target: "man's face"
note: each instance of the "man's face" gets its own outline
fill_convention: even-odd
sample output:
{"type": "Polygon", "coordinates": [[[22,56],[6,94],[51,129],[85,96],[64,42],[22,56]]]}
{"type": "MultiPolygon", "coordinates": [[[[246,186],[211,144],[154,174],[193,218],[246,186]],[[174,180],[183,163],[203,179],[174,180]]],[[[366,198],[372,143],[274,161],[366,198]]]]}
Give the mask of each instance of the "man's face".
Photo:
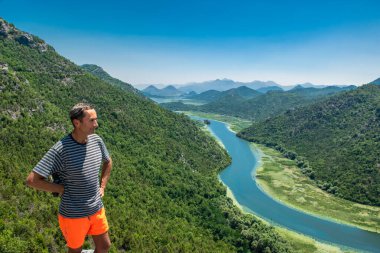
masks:
{"type": "Polygon", "coordinates": [[[77,120],[76,128],[82,132],[87,135],[93,134],[98,126],[97,119],[97,115],[95,110],[93,109],[89,110],[87,110],[84,112],[85,116],[81,120],[77,120]]]}

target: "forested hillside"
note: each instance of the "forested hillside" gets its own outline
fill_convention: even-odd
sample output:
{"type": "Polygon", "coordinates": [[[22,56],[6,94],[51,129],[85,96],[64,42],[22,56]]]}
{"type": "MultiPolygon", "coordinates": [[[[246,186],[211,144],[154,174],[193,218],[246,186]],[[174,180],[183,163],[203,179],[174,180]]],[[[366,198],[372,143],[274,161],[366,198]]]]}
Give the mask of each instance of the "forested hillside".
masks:
{"type": "Polygon", "coordinates": [[[380,78],[377,79],[371,82],[371,84],[380,85],[380,78]]]}
{"type": "Polygon", "coordinates": [[[138,94],[140,94],[141,93],[130,84],[123,82],[111,76],[99,66],[98,66],[94,64],[84,64],[80,66],[86,71],[92,74],[109,83],[116,86],[128,91],[138,94]]]}
{"type": "Polygon", "coordinates": [[[256,91],[245,86],[239,86],[241,87],[230,89],[225,91],[209,90],[195,95],[189,96],[186,98],[192,99],[210,102],[213,101],[220,99],[225,99],[229,97],[234,97],[236,96],[248,99],[258,96],[260,93],[256,91]]]}
{"type": "Polygon", "coordinates": [[[380,86],[368,84],[352,91],[340,93],[325,100],[306,107],[290,110],[276,117],[257,123],[239,133],[239,136],[249,140],[266,144],[281,151],[289,158],[296,159],[303,171],[316,181],[321,188],[340,197],[361,203],[380,206],[380,86]]]}
{"type": "Polygon", "coordinates": [[[209,103],[200,106],[186,105],[180,102],[165,103],[161,104],[164,107],[176,111],[198,111],[214,113],[238,117],[255,121],[260,121],[279,114],[285,112],[286,110],[310,104],[342,91],[354,89],[355,85],[342,88],[337,87],[315,88],[307,88],[297,87],[289,91],[270,91],[265,94],[256,93],[253,97],[248,99],[238,94],[229,94],[220,97],[209,103]]]}
{"type": "Polygon", "coordinates": [[[59,198],[53,198],[51,194],[36,191],[26,187],[24,181],[37,162],[52,145],[70,131],[72,126],[68,118],[68,111],[76,102],[85,101],[95,105],[98,113],[100,127],[97,133],[103,137],[113,158],[114,166],[104,199],[111,230],[112,251],[157,252],[291,252],[288,245],[268,226],[250,216],[241,214],[225,196],[226,191],[217,178],[217,172],[230,163],[226,152],[184,115],[174,114],[135,94],[110,84],[86,72],[81,68],[58,54],[41,39],[18,30],[0,18],[0,252],[65,252],[65,243],[58,227],[57,216],[59,198]]]}

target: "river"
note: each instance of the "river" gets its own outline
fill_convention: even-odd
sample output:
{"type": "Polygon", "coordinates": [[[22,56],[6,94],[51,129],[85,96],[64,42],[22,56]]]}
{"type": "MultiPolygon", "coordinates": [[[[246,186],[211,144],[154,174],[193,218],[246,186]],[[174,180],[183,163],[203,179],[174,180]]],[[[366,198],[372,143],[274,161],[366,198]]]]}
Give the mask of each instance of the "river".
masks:
{"type": "Polygon", "coordinates": [[[248,142],[237,137],[233,132],[228,129],[226,124],[221,122],[210,120],[209,130],[222,142],[232,159],[232,164],[220,173],[220,178],[225,185],[231,190],[236,200],[245,211],[252,213],[266,220],[273,225],[284,227],[288,229],[308,236],[325,243],[336,245],[343,249],[355,249],[364,252],[369,252],[380,253],[380,234],[363,230],[352,226],[337,223],[311,215],[284,205],[272,198],[261,190],[257,184],[254,176],[258,161],[258,156],[252,151],[248,142]]]}

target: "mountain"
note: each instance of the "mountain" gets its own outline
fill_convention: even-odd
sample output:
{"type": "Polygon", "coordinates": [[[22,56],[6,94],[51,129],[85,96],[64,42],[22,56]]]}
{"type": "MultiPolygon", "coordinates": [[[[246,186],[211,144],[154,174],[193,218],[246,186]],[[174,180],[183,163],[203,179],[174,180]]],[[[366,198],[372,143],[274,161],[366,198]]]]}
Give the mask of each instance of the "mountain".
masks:
{"type": "Polygon", "coordinates": [[[331,86],[341,88],[350,87],[352,86],[357,87],[354,85],[337,85],[333,84],[325,85],[318,85],[307,82],[307,83],[298,84],[287,86],[281,86],[282,89],[286,91],[293,89],[296,87],[309,88],[314,88],[321,89],[331,87],[333,87],[331,86]]]}
{"type": "MultiPolygon", "coordinates": [[[[271,228],[252,216],[242,214],[226,196],[226,188],[218,181],[217,172],[229,164],[227,153],[211,138],[184,115],[172,113],[160,107],[153,102],[127,90],[109,83],[89,73],[58,54],[53,48],[37,37],[19,30],[0,18],[0,211],[0,252],[64,252],[65,246],[57,221],[58,199],[47,193],[39,192],[25,186],[24,180],[33,167],[53,144],[73,129],[67,115],[70,108],[79,101],[95,104],[97,110],[99,126],[97,133],[102,136],[113,158],[114,167],[103,199],[111,229],[112,252],[122,251],[146,252],[291,252],[290,246],[271,228]]],[[[91,245],[87,239],[85,246],[91,245]]]]}
{"type": "Polygon", "coordinates": [[[225,97],[198,107],[200,111],[220,114],[249,119],[253,121],[259,121],[286,111],[289,108],[293,108],[308,103],[312,102],[299,95],[283,92],[273,91],[265,94],[261,94],[251,99],[244,99],[241,97],[225,97]]]}
{"type": "Polygon", "coordinates": [[[280,85],[276,83],[271,81],[265,82],[260,81],[246,82],[247,83],[241,82],[236,82],[232,80],[228,79],[215,79],[217,80],[208,81],[197,83],[191,83],[184,85],[176,85],[177,88],[182,91],[187,92],[194,91],[198,93],[200,93],[209,90],[225,91],[230,89],[237,88],[241,86],[245,86],[252,89],[256,89],[269,86],[278,86],[280,85]]]}
{"type": "Polygon", "coordinates": [[[328,85],[317,85],[307,82],[307,83],[298,84],[294,85],[294,87],[301,86],[299,87],[308,88],[319,88],[319,89],[328,87],[328,85]]]}
{"type": "Polygon", "coordinates": [[[276,86],[270,86],[266,87],[263,87],[256,90],[261,93],[266,93],[270,91],[282,91],[284,90],[280,87],[276,86]]]}
{"type": "Polygon", "coordinates": [[[356,86],[351,86],[342,88],[336,87],[328,87],[320,89],[314,88],[305,88],[301,86],[298,86],[288,91],[270,91],[265,94],[262,94],[256,91],[254,97],[249,99],[244,98],[241,96],[222,96],[206,104],[200,106],[186,105],[179,103],[164,103],[160,105],[174,111],[179,110],[184,111],[188,110],[197,111],[208,112],[227,115],[248,119],[254,121],[260,121],[279,114],[285,112],[286,110],[311,104],[317,101],[333,95],[337,93],[356,88],[356,86]]]}
{"type": "Polygon", "coordinates": [[[380,78],[377,79],[371,82],[371,84],[380,85],[380,78]]]}
{"type": "MultiPolygon", "coordinates": [[[[175,87],[180,91],[184,93],[188,93],[194,91],[192,92],[201,93],[209,90],[224,91],[240,87],[245,86],[251,89],[258,90],[262,93],[266,93],[267,91],[276,90],[286,90],[284,91],[290,90],[297,86],[300,86],[304,88],[319,88],[317,89],[325,88],[331,86],[335,86],[341,88],[348,86],[349,85],[317,85],[310,83],[306,83],[289,86],[283,86],[272,81],[265,81],[239,82],[228,79],[218,79],[209,81],[201,82],[196,82],[185,84],[171,84],[175,87]]],[[[162,85],[160,83],[160,88],[162,85]]]]}
{"type": "Polygon", "coordinates": [[[187,98],[196,100],[207,101],[209,102],[217,100],[222,98],[229,97],[239,96],[239,97],[247,99],[252,98],[260,94],[256,91],[245,86],[240,86],[240,87],[227,90],[228,91],[222,91],[210,90],[203,92],[202,93],[190,96],[187,96],[187,98]]]}
{"type": "Polygon", "coordinates": [[[142,90],[143,93],[148,94],[152,94],[150,95],[157,94],[160,92],[160,89],[159,89],[153,85],[151,85],[142,90]]]}
{"type": "Polygon", "coordinates": [[[352,90],[358,88],[354,85],[348,86],[339,87],[335,86],[329,86],[322,88],[309,87],[307,88],[300,85],[297,85],[292,89],[287,92],[300,95],[311,99],[323,96],[327,96],[332,95],[339,92],[352,90]]]}
{"type": "Polygon", "coordinates": [[[224,91],[220,94],[222,94],[222,97],[229,96],[229,97],[234,96],[239,96],[245,99],[249,99],[257,96],[261,94],[257,91],[253,89],[251,89],[246,86],[239,86],[241,87],[231,89],[226,91],[224,91]]]}
{"type": "Polygon", "coordinates": [[[183,94],[184,93],[180,91],[173,86],[171,85],[167,86],[165,88],[161,89],[161,96],[179,96],[183,94]]]}
{"type": "Polygon", "coordinates": [[[146,88],[142,90],[143,94],[144,94],[149,97],[149,96],[158,97],[176,97],[182,95],[183,93],[175,88],[175,87],[171,85],[164,87],[166,88],[159,89],[152,85],[151,85],[146,88]]]}
{"type": "Polygon", "coordinates": [[[314,179],[321,188],[340,197],[360,203],[380,206],[380,158],[379,154],[380,146],[380,86],[372,85],[365,85],[354,90],[339,93],[326,99],[305,107],[288,110],[283,114],[274,117],[261,122],[254,123],[251,127],[240,132],[239,136],[251,141],[263,143],[282,151],[286,156],[296,160],[304,172],[314,179]]]}
{"type": "Polygon", "coordinates": [[[207,101],[211,101],[215,100],[220,97],[222,92],[221,91],[213,90],[208,90],[198,94],[194,94],[190,96],[187,97],[187,98],[196,100],[207,101]]]}
{"type": "Polygon", "coordinates": [[[116,86],[128,91],[132,92],[136,94],[140,94],[141,93],[130,84],[124,82],[118,79],[112,77],[105,71],[99,66],[92,64],[83,64],[85,65],[81,65],[82,69],[83,69],[88,72],[109,83],[116,86]]]}

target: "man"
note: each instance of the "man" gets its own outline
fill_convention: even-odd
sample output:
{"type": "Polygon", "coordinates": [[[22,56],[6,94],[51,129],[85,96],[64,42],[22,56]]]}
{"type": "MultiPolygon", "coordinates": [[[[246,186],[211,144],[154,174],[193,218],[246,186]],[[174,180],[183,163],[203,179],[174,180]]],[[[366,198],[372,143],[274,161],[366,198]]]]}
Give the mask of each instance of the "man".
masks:
{"type": "Polygon", "coordinates": [[[95,244],[95,253],[99,253],[108,252],[111,244],[108,233],[108,225],[101,197],[103,197],[104,193],[110,174],[112,166],[112,160],[103,141],[98,135],[94,134],[95,130],[98,126],[96,110],[88,104],[81,103],[74,106],[70,112],[70,118],[74,127],[72,133],[68,135],[54,145],[45,155],[29,175],[27,179],[27,185],[37,189],[49,192],[57,193],[61,196],[61,200],[58,217],[61,230],[67,243],[69,253],[81,252],[86,235],[91,235],[95,244]],[[60,180],[51,183],[45,179],[52,175],[60,180]],[[101,178],[99,183],[99,169],[102,164],[102,169],[101,178]]]}

